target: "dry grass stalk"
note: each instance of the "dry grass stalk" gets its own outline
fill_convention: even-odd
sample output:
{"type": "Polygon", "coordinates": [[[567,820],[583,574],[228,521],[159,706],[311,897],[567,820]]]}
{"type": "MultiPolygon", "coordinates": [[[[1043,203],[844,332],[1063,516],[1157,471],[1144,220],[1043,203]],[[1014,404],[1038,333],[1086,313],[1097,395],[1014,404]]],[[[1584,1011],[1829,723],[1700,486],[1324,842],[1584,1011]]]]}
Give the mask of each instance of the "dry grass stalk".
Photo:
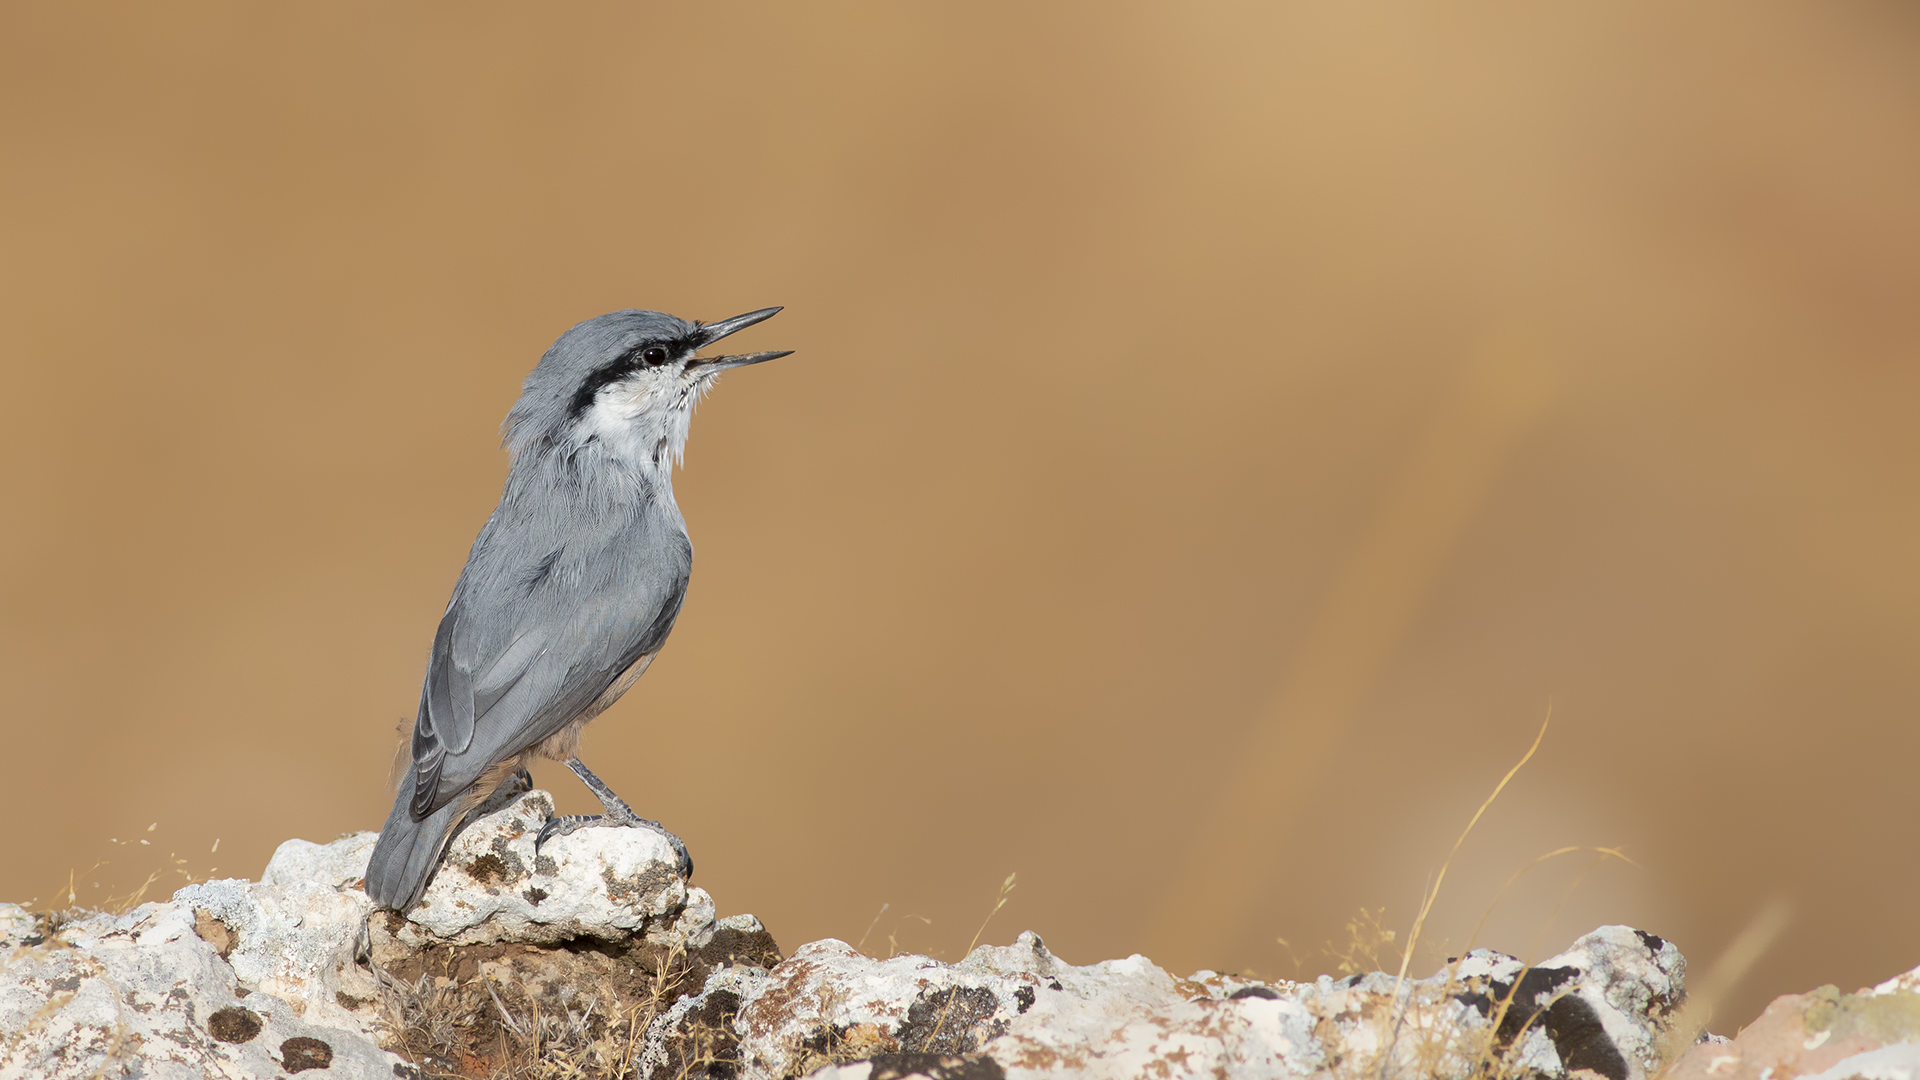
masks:
{"type": "MultiPolygon", "coordinates": [[[[1003,882],[997,894],[995,903],[968,945],[965,955],[970,955],[977,945],[992,917],[1003,908],[1016,883],[1016,873],[1010,873],[1003,882]]],[[[946,1001],[935,1024],[923,1040],[920,1050],[926,1052],[935,1048],[940,1033],[951,1013],[952,1007],[959,996],[957,987],[949,990],[946,1001]]]]}
{"type": "MultiPolygon", "coordinates": [[[[1475,827],[1511,780],[1528,763],[1540,747],[1551,721],[1551,708],[1532,743],[1522,757],[1504,775],[1474,813],[1446,857],[1425,894],[1402,951],[1400,964],[1389,1000],[1388,1023],[1374,1071],[1376,1080],[1385,1080],[1412,997],[1404,1005],[1401,1000],[1414,952],[1452,862],[1475,827]]],[[[1511,1055],[1493,1053],[1498,1030],[1520,985],[1518,977],[1508,989],[1488,1027],[1485,1042],[1469,1075],[1487,1080],[1500,1080],[1505,1075],[1498,1066],[1511,1055]]],[[[1416,1054],[1421,1059],[1445,1057],[1448,1045],[1435,1046],[1434,1026],[1425,1026],[1427,1035],[1416,1054]]],[[[1449,1001],[1456,984],[1457,965],[1450,965],[1441,998],[1449,1001]]],[[[1436,1076],[1441,1060],[1421,1060],[1422,1072],[1436,1076]]],[[[1512,1048],[1521,1044],[1524,1033],[1509,1044],[1512,1048]]],[[[1451,1045],[1451,1038],[1438,1041],[1451,1045]]]]}

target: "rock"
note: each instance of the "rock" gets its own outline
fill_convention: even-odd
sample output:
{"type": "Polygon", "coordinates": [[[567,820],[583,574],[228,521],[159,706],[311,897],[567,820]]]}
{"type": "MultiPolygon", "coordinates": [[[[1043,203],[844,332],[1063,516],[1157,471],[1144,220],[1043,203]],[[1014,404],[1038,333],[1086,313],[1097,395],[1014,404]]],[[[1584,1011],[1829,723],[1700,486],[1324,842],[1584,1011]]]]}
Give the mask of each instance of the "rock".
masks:
{"type": "Polygon", "coordinates": [[[249,993],[214,946],[195,933],[192,906],[172,902],[147,904],[123,916],[96,912],[59,926],[11,905],[0,906],[0,924],[7,926],[7,960],[0,987],[0,1075],[58,1078],[135,1075],[163,1080],[212,1076],[271,1077],[324,1064],[330,1076],[392,1080],[400,1062],[363,1029],[314,1023],[289,1001],[269,993],[249,993]]]}
{"type": "MultiPolygon", "coordinates": [[[[1538,966],[1479,949],[1425,979],[1403,981],[1382,973],[1274,984],[1206,971],[1178,979],[1139,955],[1077,967],[1056,958],[1032,932],[950,964],[919,956],[867,957],[838,940],[812,942],[785,959],[752,915],[715,919],[713,900],[677,877],[672,849],[646,830],[592,829],[557,838],[536,857],[531,842],[553,810],[546,792],[525,792],[459,835],[420,905],[408,913],[374,912],[360,882],[375,836],[355,833],[325,845],[291,840],[276,851],[260,881],[203,881],[131,912],[42,915],[0,904],[0,1076],[278,1077],[298,1073],[348,1077],[517,1074],[766,1080],[812,1075],[831,1080],[1252,1077],[1463,1080],[1476,1075],[1647,1080],[1684,993],[1684,961],[1673,944],[1625,927],[1603,927],[1538,966]]],[[[1920,969],[1871,991],[1845,996],[1831,989],[1781,1000],[1738,1039],[1693,1047],[1670,1071],[1679,1080],[1909,1078],[1920,1065],[1920,969]]]]}
{"type": "Polygon", "coordinates": [[[1420,984],[1449,999],[1472,1006],[1482,1022],[1466,1026],[1479,1031],[1491,1023],[1494,1045],[1505,1047],[1515,1067],[1556,1076],[1586,1071],[1611,1080],[1641,1080],[1658,1066],[1658,1054],[1670,1020],[1684,998],[1685,961],[1675,946],[1655,936],[1623,926],[1609,926],[1583,936],[1565,952],[1529,969],[1514,957],[1476,949],[1448,971],[1420,984]]]}
{"type": "Polygon", "coordinates": [[[1607,927],[1586,936],[1561,955],[1529,970],[1517,959],[1479,949],[1445,972],[1403,985],[1381,973],[1338,981],[1267,984],[1205,972],[1178,980],[1140,956],[1076,968],[1050,955],[1038,935],[1023,933],[1011,947],[982,947],[954,966],[913,955],[876,961],[832,939],[807,945],[769,971],[724,972],[664,1013],[649,1032],[642,1070],[656,1076],[699,1073],[773,1077],[813,1074],[843,1080],[874,1080],[891,1076],[1124,1077],[1308,1076],[1321,1071],[1374,1075],[1384,1054],[1392,1076],[1466,1077],[1490,1057],[1506,1057],[1510,1070],[1565,1077],[1581,1070],[1612,1080],[1645,1080],[1683,987],[1684,961],[1671,943],[1624,927],[1607,927]]]}
{"type": "MultiPolygon", "coordinates": [[[[550,794],[536,789],[461,832],[420,902],[405,914],[375,921],[375,957],[411,953],[432,945],[553,944],[585,938],[612,942],[651,932],[664,932],[696,949],[704,944],[713,927],[714,905],[703,889],[689,889],[676,872],[677,856],[661,836],[645,829],[589,828],[550,840],[537,856],[532,848],[539,830],[555,812],[550,794]]],[[[367,857],[361,855],[357,867],[363,872],[367,857]]]]}
{"type": "Polygon", "coordinates": [[[248,993],[267,993],[287,1003],[295,1014],[321,1024],[355,1028],[366,1019],[379,991],[371,971],[355,962],[371,902],[354,886],[364,868],[376,834],[359,832],[324,846],[300,840],[287,841],[276,851],[259,883],[229,878],[190,885],[176,892],[171,904],[185,910],[198,935],[231,967],[236,983],[248,993]]]}
{"type": "Polygon", "coordinates": [[[1806,994],[1781,996],[1735,1038],[1696,1045],[1674,1063],[1667,1075],[1675,1080],[1789,1080],[1796,1077],[1817,1077],[1826,1080],[1861,1077],[1871,1080],[1907,1080],[1920,1075],[1920,967],[1868,989],[1844,995],[1831,985],[1806,994]]]}
{"type": "MultiPolygon", "coordinates": [[[[404,916],[374,912],[360,884],[376,833],[356,833],[324,845],[294,839],[278,848],[259,882],[230,879],[198,883],[128,913],[81,912],[55,917],[0,904],[0,943],[9,951],[0,994],[0,1076],[276,1076],[312,1070],[343,1077],[411,1075],[414,1067],[390,1049],[405,1049],[420,1016],[407,1012],[410,1003],[456,1011],[479,1000],[510,1020],[516,1001],[531,1015],[544,1005],[566,1017],[568,1002],[627,1006],[736,960],[777,961],[771,938],[749,917],[716,924],[711,898],[677,878],[673,851],[656,834],[636,829],[590,829],[554,839],[535,858],[531,840],[553,810],[550,795],[528,792],[461,833],[421,904],[404,916]],[[498,979],[473,981],[482,968],[498,979]]],[[[608,1026],[589,1017],[578,1025],[583,1035],[604,1041],[608,1026]]]]}

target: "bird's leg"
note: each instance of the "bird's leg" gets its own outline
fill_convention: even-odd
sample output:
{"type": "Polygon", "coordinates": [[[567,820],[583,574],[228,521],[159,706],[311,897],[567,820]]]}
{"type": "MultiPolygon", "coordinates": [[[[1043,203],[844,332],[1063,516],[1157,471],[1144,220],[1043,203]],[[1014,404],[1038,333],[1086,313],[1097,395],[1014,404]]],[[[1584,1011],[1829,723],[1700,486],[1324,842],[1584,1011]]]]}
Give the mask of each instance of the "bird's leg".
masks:
{"type": "Polygon", "coordinates": [[[691,878],[693,863],[683,842],[658,822],[639,817],[636,812],[583,764],[577,756],[567,758],[566,764],[600,801],[604,809],[603,815],[573,815],[555,816],[548,821],[534,841],[536,854],[544,842],[556,835],[565,835],[582,828],[605,826],[624,826],[650,829],[664,837],[677,854],[681,878],[691,878]]]}

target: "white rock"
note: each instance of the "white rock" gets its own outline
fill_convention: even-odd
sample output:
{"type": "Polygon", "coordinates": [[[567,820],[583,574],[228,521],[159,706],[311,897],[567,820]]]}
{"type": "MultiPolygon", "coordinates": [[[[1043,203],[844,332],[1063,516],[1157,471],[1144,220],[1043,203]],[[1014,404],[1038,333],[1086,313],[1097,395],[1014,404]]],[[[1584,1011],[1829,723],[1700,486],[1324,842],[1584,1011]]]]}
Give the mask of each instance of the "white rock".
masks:
{"type": "MultiPolygon", "coordinates": [[[[1306,1076],[1322,1063],[1321,1048],[1312,1035],[1314,1017],[1297,1001],[1282,997],[1215,998],[1194,982],[1175,979],[1141,956],[1076,968],[1057,964],[1051,978],[1039,978],[1032,1007],[1012,1020],[1006,1033],[986,1043],[981,1050],[1001,1064],[1009,1077],[1063,1076],[1120,1077],[1306,1076]]],[[[1030,932],[1017,941],[1014,948],[1045,949],[1030,932]]]]}
{"type": "Polygon", "coordinates": [[[325,847],[295,840],[281,846],[259,883],[229,878],[190,885],[176,892],[172,904],[183,908],[188,924],[215,938],[242,989],[274,995],[312,1022],[353,1027],[365,1018],[377,995],[377,986],[368,970],[355,963],[371,903],[360,889],[341,887],[334,872],[306,878],[301,871],[354,856],[363,870],[373,834],[352,835],[325,847]],[[217,941],[223,931],[232,937],[231,945],[217,941]]]}
{"type": "Polygon", "coordinates": [[[1303,1077],[1329,1071],[1400,1077],[1466,1077],[1488,1051],[1508,1055],[1515,1070],[1561,1077],[1583,1068],[1610,1080],[1644,1080],[1668,1013],[1679,999],[1684,963],[1670,944],[1622,927],[1608,927],[1582,938],[1567,952],[1529,970],[1517,959],[1479,950],[1434,977],[1403,983],[1384,973],[1305,984],[1267,984],[1206,972],[1178,980],[1140,956],[1078,967],[1060,961],[1030,932],[1005,947],[983,947],[953,966],[915,955],[874,960],[832,939],[807,945],[768,972],[738,969],[715,976],[701,993],[684,998],[653,1024],[642,1063],[656,1075],[672,1075],[688,1062],[692,1031],[711,1041],[713,1026],[726,1022],[735,1043],[716,1049],[748,1078],[808,1073],[833,1080],[860,1080],[883,1066],[887,1076],[913,1071],[939,1076],[1003,1074],[1008,1077],[1303,1077]]]}
{"type": "Polygon", "coordinates": [[[285,840],[275,851],[262,875],[261,885],[319,884],[341,889],[359,886],[379,834],[371,831],[344,834],[334,841],[324,845],[300,839],[285,840]]]}
{"type": "Polygon", "coordinates": [[[670,919],[692,911],[694,921],[676,929],[692,936],[711,935],[712,903],[702,890],[689,890],[677,872],[677,856],[664,839],[649,829],[594,827],[551,839],[536,856],[533,840],[554,811],[550,794],[535,789],[467,829],[454,842],[445,861],[418,904],[406,913],[405,925],[393,933],[402,948],[417,949],[431,943],[484,944],[504,941],[549,944],[585,937],[612,941],[651,930],[666,930],[670,919]]]}
{"type": "MultiPolygon", "coordinates": [[[[411,1073],[376,1043],[378,1000],[450,977],[459,947],[504,945],[468,961],[523,1003],[522,1019],[585,1024],[572,1008],[612,1007],[616,1016],[651,1002],[653,964],[705,985],[669,1004],[643,1035],[637,1073],[652,1077],[698,1075],[725,1061],[742,1080],[812,1074],[839,1080],[905,1076],[1048,1078],[1385,1076],[1462,1080],[1492,1047],[1510,1073],[1646,1080],[1669,1015],[1683,998],[1684,960],[1671,944],[1624,927],[1604,927],[1530,970],[1513,958],[1478,949],[1429,979],[1401,981],[1383,973],[1274,985],[1205,971],[1179,980],[1140,956],[1077,967],[1057,959],[1031,932],[948,965],[922,956],[867,958],[839,940],[815,941],[779,963],[770,938],[750,915],[716,921],[711,897],[677,877],[673,850],[648,830],[595,828],[556,838],[536,857],[531,843],[553,808],[546,792],[529,792],[460,835],[421,904],[407,914],[374,913],[360,883],[375,836],[360,832],[324,845],[291,840],[277,850],[260,881],[205,881],[124,915],[88,913],[58,928],[14,905],[0,905],[0,1077],[276,1077],[326,1064],[326,1076],[390,1078],[411,1073]],[[585,938],[611,948],[556,948],[585,938]]],[[[1915,1066],[1908,1048],[1853,1061],[1859,1074],[1894,1080],[1915,1066]]],[[[486,999],[457,1022],[488,1046],[486,999]]],[[[1882,990],[1904,993],[1917,975],[1882,990]]]]}
{"type": "Polygon", "coordinates": [[[701,993],[678,1002],[650,1031],[645,1067],[670,1074],[685,1057],[675,1058],[674,1039],[697,1016],[710,1023],[731,1011],[738,1045],[729,1049],[749,1077],[777,1077],[820,1066],[847,1080],[866,1075],[860,1065],[829,1067],[831,1057],[876,1056],[896,1070],[912,1060],[947,1058],[955,1068],[988,1057],[1009,1077],[1305,1076],[1320,1064],[1320,1050],[1312,1035],[1313,1017],[1297,1002],[1280,998],[1210,998],[1204,986],[1173,978],[1140,956],[1076,968],[1053,957],[1036,934],[1024,933],[1010,947],[983,946],[954,966],[919,956],[869,959],[836,939],[808,944],[768,973],[739,968],[715,976],[701,993]],[[726,1008],[711,1007],[716,998],[730,999],[726,1008]]]}
{"type": "MultiPolygon", "coordinates": [[[[361,880],[377,834],[357,832],[325,845],[292,839],[278,848],[259,882],[230,879],[197,883],[125,915],[89,913],[47,935],[32,912],[0,904],[0,943],[9,950],[0,988],[0,1076],[269,1077],[326,1066],[328,1076],[391,1078],[412,1073],[400,1058],[379,1048],[374,1036],[380,986],[369,964],[371,906],[361,880]]],[[[593,828],[555,839],[535,858],[531,841],[553,808],[546,792],[531,792],[462,833],[421,904],[406,916],[373,921],[390,956],[426,946],[501,942],[548,944],[584,937],[615,941],[636,935],[700,948],[717,932],[712,901],[703,890],[687,888],[674,872],[675,856],[663,839],[643,829],[593,828]]],[[[760,929],[750,919],[728,921],[737,932],[760,929]]]]}
{"type": "Polygon", "coordinates": [[[208,1077],[269,1077],[326,1064],[328,1076],[392,1080],[400,1060],[382,1050],[364,1031],[313,1024],[287,1002],[266,993],[243,996],[232,969],[194,931],[191,909],[175,903],[147,904],[126,915],[93,913],[42,939],[32,934],[13,936],[21,911],[8,905],[9,950],[0,991],[0,1076],[62,1078],[137,1076],[166,1080],[208,1077]]]}
{"type": "Polygon", "coordinates": [[[1515,958],[1480,948],[1433,976],[1398,988],[1394,977],[1376,973],[1336,983],[1324,977],[1302,990],[1302,1001],[1332,1024],[1321,1033],[1348,1053],[1377,1058],[1391,1042],[1394,1073],[1419,1072],[1438,1076],[1465,1075],[1488,1045],[1487,1028],[1496,1015],[1502,1020],[1495,1045],[1509,1050],[1513,1071],[1561,1076],[1583,1069],[1610,1080],[1643,1080],[1652,1067],[1669,1016],[1683,997],[1685,960],[1671,943],[1625,926],[1602,927],[1576,941],[1566,952],[1528,968],[1515,958]]]}

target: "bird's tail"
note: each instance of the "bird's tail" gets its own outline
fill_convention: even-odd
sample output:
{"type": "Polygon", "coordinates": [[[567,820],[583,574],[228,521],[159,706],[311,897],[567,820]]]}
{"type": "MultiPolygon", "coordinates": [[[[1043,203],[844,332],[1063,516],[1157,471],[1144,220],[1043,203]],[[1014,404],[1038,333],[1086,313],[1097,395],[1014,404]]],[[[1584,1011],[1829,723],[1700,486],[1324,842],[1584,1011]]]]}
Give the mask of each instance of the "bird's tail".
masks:
{"type": "Polygon", "coordinates": [[[419,899],[431,879],[459,817],[471,805],[467,800],[453,799],[423,820],[413,820],[410,810],[413,786],[410,776],[401,786],[392,811],[380,834],[365,875],[365,889],[376,905],[383,909],[403,910],[419,899]]]}

